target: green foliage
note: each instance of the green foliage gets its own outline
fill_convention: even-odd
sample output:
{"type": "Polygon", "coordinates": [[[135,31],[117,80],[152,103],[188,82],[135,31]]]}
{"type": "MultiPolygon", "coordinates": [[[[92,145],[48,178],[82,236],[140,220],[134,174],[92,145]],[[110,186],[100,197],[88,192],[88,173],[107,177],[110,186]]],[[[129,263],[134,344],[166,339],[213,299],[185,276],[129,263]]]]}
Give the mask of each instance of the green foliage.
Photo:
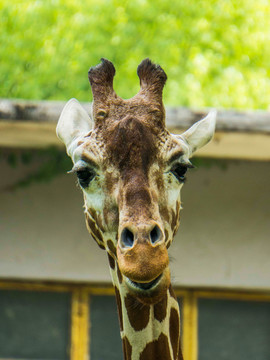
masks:
{"type": "Polygon", "coordinates": [[[38,167],[34,165],[32,172],[31,172],[21,180],[8,187],[8,190],[15,190],[19,188],[26,187],[34,183],[46,183],[52,180],[57,176],[62,175],[68,171],[72,168],[72,161],[66,154],[63,150],[53,147],[49,148],[36,150],[23,150],[19,151],[10,150],[6,150],[2,153],[0,153],[0,159],[6,160],[9,165],[13,168],[16,168],[20,163],[26,166],[30,166],[34,164],[38,164],[38,167]]]}
{"type": "Polygon", "coordinates": [[[270,96],[270,70],[269,66],[270,50],[270,8],[268,0],[192,0],[188,1],[180,0],[134,0],[130,1],[116,0],[0,0],[1,27],[0,38],[0,97],[35,99],[67,99],[75,97],[84,102],[91,99],[87,73],[89,67],[98,63],[101,57],[105,57],[113,61],[117,69],[115,88],[119,95],[125,98],[132,97],[139,89],[136,67],[144,57],[148,57],[162,65],[170,78],[164,92],[166,104],[170,104],[199,107],[212,106],[210,107],[258,108],[267,109],[270,96]]]}

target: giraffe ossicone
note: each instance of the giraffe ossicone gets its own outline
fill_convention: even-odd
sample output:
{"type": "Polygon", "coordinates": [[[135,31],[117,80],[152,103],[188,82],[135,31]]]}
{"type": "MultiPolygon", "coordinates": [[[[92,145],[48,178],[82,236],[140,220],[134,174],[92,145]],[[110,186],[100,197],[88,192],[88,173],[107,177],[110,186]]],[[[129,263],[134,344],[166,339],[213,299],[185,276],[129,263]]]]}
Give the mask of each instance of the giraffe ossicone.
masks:
{"type": "Polygon", "coordinates": [[[179,226],[181,204],[180,192],[185,180],[187,170],[192,166],[189,159],[194,152],[209,142],[213,136],[215,128],[216,111],[211,111],[207,117],[196,123],[181,135],[170,134],[165,125],[165,112],[162,100],[162,93],[167,77],[162,68],[154,64],[148,59],[143,60],[136,70],[140,80],[140,91],[133,98],[126,100],[119,97],[113,89],[114,65],[109,61],[103,58],[100,64],[90,69],[88,75],[93,95],[92,113],[90,117],[76,99],[71,99],[63,109],[57,127],[57,135],[66,144],[67,152],[74,164],[72,171],[76,174],[83,192],[86,223],[88,230],[99,246],[107,251],[118,307],[121,334],[125,360],[172,360],[181,359],[179,308],[171,286],[170,278],[168,249],[179,226]]]}

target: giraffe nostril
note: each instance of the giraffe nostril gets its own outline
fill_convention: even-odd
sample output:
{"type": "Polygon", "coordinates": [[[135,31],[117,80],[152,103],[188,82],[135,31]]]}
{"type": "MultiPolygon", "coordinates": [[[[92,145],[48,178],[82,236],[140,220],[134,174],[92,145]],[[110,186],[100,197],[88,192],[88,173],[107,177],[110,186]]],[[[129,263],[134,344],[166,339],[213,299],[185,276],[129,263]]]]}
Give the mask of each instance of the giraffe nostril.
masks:
{"type": "Polygon", "coordinates": [[[122,232],[121,237],[121,244],[123,247],[127,247],[129,248],[133,246],[134,242],[134,235],[129,229],[125,228],[122,232]]]}
{"type": "Polygon", "coordinates": [[[150,233],[150,235],[151,243],[154,244],[160,240],[162,236],[162,233],[158,226],[156,225],[152,230],[150,233]]]}

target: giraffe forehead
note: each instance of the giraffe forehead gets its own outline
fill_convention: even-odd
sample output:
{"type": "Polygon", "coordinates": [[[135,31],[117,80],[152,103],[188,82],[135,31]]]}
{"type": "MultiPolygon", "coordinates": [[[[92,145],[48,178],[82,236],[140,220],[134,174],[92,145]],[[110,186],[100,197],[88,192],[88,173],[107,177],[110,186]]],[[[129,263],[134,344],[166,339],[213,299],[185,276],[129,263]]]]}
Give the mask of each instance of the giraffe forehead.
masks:
{"type": "Polygon", "coordinates": [[[104,169],[112,165],[121,172],[124,168],[131,169],[135,167],[140,168],[146,173],[152,163],[159,161],[166,162],[168,155],[175,147],[179,147],[179,141],[175,141],[174,137],[168,132],[165,126],[165,111],[162,103],[152,103],[142,95],[137,95],[131,99],[125,100],[118,97],[111,99],[110,103],[100,101],[93,106],[93,114],[95,122],[94,129],[79,142],[83,144],[82,151],[93,155],[99,165],[104,169]]]}
{"type": "Polygon", "coordinates": [[[137,95],[132,98],[127,100],[122,99],[118,97],[112,99],[108,102],[104,101],[94,102],[93,107],[93,114],[96,128],[102,129],[106,131],[112,126],[110,125],[120,122],[127,116],[135,117],[157,129],[161,129],[164,128],[164,124],[165,112],[162,101],[161,103],[152,102],[145,96],[137,95]]]}
{"type": "Polygon", "coordinates": [[[112,131],[106,134],[107,137],[106,148],[109,160],[112,163],[117,167],[122,174],[126,174],[135,169],[141,169],[146,175],[152,163],[157,160],[159,149],[159,140],[147,125],[133,116],[127,116],[112,129],[112,131]]]}

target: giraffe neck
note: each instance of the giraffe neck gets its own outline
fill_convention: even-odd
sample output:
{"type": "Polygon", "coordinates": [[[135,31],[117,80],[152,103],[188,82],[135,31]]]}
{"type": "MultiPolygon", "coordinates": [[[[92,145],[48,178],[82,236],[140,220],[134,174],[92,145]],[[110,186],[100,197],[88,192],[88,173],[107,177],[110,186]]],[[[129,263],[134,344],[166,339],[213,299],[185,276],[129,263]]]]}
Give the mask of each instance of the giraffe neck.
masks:
{"type": "Polygon", "coordinates": [[[120,324],[120,331],[123,344],[124,360],[183,360],[180,345],[180,325],[179,306],[171,286],[163,297],[158,303],[150,305],[143,304],[130,294],[122,281],[122,276],[118,269],[117,265],[114,261],[112,267],[112,258],[109,257],[112,278],[115,290],[120,324]]]}

